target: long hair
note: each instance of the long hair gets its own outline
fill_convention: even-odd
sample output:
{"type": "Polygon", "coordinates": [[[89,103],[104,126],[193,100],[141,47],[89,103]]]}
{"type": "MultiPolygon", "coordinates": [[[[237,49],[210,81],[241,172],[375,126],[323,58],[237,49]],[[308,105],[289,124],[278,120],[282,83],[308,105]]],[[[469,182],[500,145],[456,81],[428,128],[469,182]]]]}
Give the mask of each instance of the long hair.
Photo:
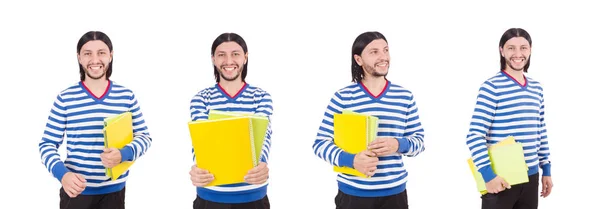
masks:
{"type": "Polygon", "coordinates": [[[368,31],[370,32],[365,32],[359,35],[355,40],[352,46],[351,66],[352,82],[359,83],[364,77],[364,73],[363,68],[355,61],[354,55],[360,56],[367,45],[373,41],[378,39],[382,39],[388,42],[384,35],[379,32],[375,31],[368,31]]]}
{"type": "MultiPolygon", "coordinates": [[[[522,37],[527,40],[530,46],[532,45],[532,41],[530,36],[528,32],[523,29],[519,28],[510,28],[503,34],[500,40],[499,47],[503,48],[506,42],[512,38],[517,37],[522,37]]],[[[500,57],[501,71],[505,69],[506,69],[506,59],[503,57],[501,51],[500,53],[500,57]]],[[[527,59],[528,61],[524,67],[524,72],[528,72],[528,69],[530,65],[531,61],[530,59],[531,55],[527,59]]]]}
{"type": "MultiPolygon", "coordinates": [[[[242,37],[235,33],[224,33],[220,35],[214,40],[214,41],[211,48],[211,56],[214,56],[215,51],[217,47],[221,44],[225,42],[230,42],[232,41],[238,44],[242,47],[244,54],[246,54],[248,50],[247,51],[247,47],[246,43],[242,37]]],[[[245,61],[247,62],[243,65],[242,74],[242,81],[246,82],[245,81],[245,78],[247,74],[248,65],[248,61],[245,61]]],[[[219,73],[217,67],[213,65],[216,82],[220,82],[220,78],[219,73]]]]}
{"type": "MultiPolygon", "coordinates": [[[[108,47],[110,52],[113,52],[113,47],[112,43],[110,39],[105,33],[98,31],[90,31],[86,33],[80,38],[80,39],[77,45],[77,53],[79,56],[81,48],[89,41],[99,40],[105,43],[108,47]]],[[[78,62],[79,68],[80,78],[81,82],[85,80],[86,73],[83,66],[78,62]]],[[[106,71],[106,79],[108,80],[110,77],[112,73],[112,67],[113,61],[111,58],[111,62],[108,65],[108,67],[106,71]]]]}

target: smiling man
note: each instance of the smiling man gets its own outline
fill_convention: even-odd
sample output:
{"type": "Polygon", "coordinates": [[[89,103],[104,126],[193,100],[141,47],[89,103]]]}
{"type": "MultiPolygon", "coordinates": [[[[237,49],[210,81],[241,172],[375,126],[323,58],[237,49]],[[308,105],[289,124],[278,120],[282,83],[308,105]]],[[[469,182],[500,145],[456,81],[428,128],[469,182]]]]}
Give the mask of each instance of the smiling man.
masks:
{"type": "Polygon", "coordinates": [[[546,197],[550,194],[553,186],[551,178],[548,142],[544,117],[545,109],[543,89],[540,83],[525,75],[530,65],[531,45],[531,37],[525,30],[518,28],[511,28],[502,35],[499,46],[501,70],[494,76],[485,81],[480,87],[466,142],[471,152],[474,162],[486,183],[486,188],[489,193],[482,196],[482,209],[530,209],[537,208],[538,203],[539,169],[543,171],[541,196],[546,197]],[[529,183],[510,186],[501,176],[497,176],[491,167],[487,146],[497,143],[509,136],[513,136],[517,142],[522,143],[526,162],[529,169],[529,183]]]}
{"type": "Polygon", "coordinates": [[[388,72],[390,61],[389,49],[387,40],[380,32],[365,32],[357,37],[352,47],[352,56],[351,71],[353,84],[339,90],[333,95],[326,110],[313,145],[314,154],[332,165],[350,167],[370,177],[369,179],[340,173],[337,178],[339,190],[335,200],[336,209],[408,209],[408,201],[406,188],[407,174],[403,161],[403,156],[414,157],[424,151],[424,132],[419,119],[418,109],[412,93],[405,88],[386,79],[388,72]],[[342,113],[343,110],[350,110],[360,113],[372,115],[379,118],[379,125],[377,133],[378,138],[369,145],[367,150],[357,154],[351,154],[341,149],[334,144],[333,121],[333,114],[342,113]]]}
{"type": "Polygon", "coordinates": [[[125,87],[109,80],[112,73],[113,49],[111,41],[107,35],[98,31],[90,31],[82,36],[77,45],[77,57],[79,62],[80,82],[60,92],[53,104],[39,147],[42,162],[48,170],[62,185],[60,192],[60,208],[87,209],[124,209],[125,185],[129,170],[114,181],[105,174],[105,168],[111,168],[124,161],[133,161],[144,155],[150,146],[152,141],[148,132],[140,107],[133,92],[125,87]],[[121,149],[104,149],[103,120],[108,117],[123,113],[132,112],[134,141],[121,149]],[[59,146],[63,143],[63,138],[66,138],[67,154],[65,162],[61,161],[58,151],[59,146]]]}
{"type": "Polygon", "coordinates": [[[245,80],[248,69],[248,51],[246,43],[242,37],[234,33],[223,33],[214,40],[211,50],[212,59],[216,84],[200,91],[191,100],[190,108],[191,120],[207,120],[210,110],[216,110],[232,112],[253,114],[265,116],[270,120],[262,148],[260,164],[248,172],[245,183],[204,187],[215,179],[209,170],[199,169],[195,164],[195,160],[190,172],[190,177],[193,185],[197,187],[197,196],[193,204],[193,209],[269,209],[270,205],[267,195],[268,178],[269,170],[267,165],[271,143],[271,117],[273,110],[271,96],[264,89],[248,84],[245,80]]]}

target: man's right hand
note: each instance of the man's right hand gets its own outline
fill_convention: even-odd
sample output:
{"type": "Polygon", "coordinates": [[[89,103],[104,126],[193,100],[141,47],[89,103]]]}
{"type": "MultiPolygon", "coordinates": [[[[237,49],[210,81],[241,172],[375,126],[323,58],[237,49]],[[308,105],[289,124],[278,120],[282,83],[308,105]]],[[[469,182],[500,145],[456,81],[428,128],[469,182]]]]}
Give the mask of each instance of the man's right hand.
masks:
{"type": "Polygon", "coordinates": [[[505,190],[506,189],[510,189],[511,187],[502,177],[498,176],[495,177],[495,178],[490,181],[486,183],[486,189],[488,193],[493,193],[493,194],[501,192],[505,190]]]}
{"type": "Polygon", "coordinates": [[[63,177],[61,180],[62,187],[65,192],[69,197],[74,198],[78,196],[85,189],[86,185],[86,180],[82,175],[71,172],[67,172],[63,177]]]}
{"type": "Polygon", "coordinates": [[[356,153],[353,163],[353,165],[355,169],[369,177],[373,175],[374,175],[375,171],[376,171],[378,162],[378,158],[375,153],[369,150],[366,150],[357,154],[356,153]]]}
{"type": "Polygon", "coordinates": [[[206,170],[198,168],[196,165],[193,165],[190,172],[190,177],[192,182],[194,186],[198,187],[202,187],[208,184],[214,180],[214,178],[213,174],[211,174],[206,170]]]}

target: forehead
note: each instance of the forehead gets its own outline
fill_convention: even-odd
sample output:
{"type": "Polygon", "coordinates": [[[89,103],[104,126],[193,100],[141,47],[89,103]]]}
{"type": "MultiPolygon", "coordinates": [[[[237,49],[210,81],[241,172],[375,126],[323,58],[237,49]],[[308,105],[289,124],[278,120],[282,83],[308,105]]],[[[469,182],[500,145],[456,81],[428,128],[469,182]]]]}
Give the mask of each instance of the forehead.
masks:
{"type": "Polygon", "coordinates": [[[514,37],[510,39],[505,43],[505,46],[522,46],[524,45],[529,46],[529,43],[525,38],[521,37],[514,37]]]}
{"type": "Polygon", "coordinates": [[[243,51],[242,47],[237,43],[232,41],[228,41],[230,42],[224,42],[217,46],[215,50],[217,52],[224,52],[239,51],[243,51]]]}
{"type": "Polygon", "coordinates": [[[105,50],[109,50],[109,48],[103,41],[97,40],[88,41],[88,42],[82,46],[81,51],[88,50],[92,51],[105,50]]]}
{"type": "Polygon", "coordinates": [[[374,40],[365,47],[365,50],[376,49],[381,49],[387,47],[388,45],[386,41],[382,39],[378,39],[374,40]]]}

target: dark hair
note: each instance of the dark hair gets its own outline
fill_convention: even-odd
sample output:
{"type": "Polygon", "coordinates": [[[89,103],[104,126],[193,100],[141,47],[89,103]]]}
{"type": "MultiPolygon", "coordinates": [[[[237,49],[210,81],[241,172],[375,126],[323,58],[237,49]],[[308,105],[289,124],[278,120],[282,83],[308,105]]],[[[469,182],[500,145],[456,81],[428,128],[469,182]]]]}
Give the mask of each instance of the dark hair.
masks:
{"type": "MultiPolygon", "coordinates": [[[[245,55],[248,52],[246,43],[242,37],[235,33],[224,33],[220,35],[214,40],[214,41],[211,48],[211,56],[214,56],[215,51],[217,47],[221,44],[225,42],[232,42],[232,41],[240,45],[243,50],[245,55]]],[[[245,81],[245,78],[247,74],[247,69],[248,61],[245,61],[247,62],[243,65],[242,74],[242,81],[245,81]]],[[[217,83],[221,80],[220,79],[219,73],[217,68],[213,63],[214,71],[214,75],[217,83]]]]}
{"type": "Polygon", "coordinates": [[[388,42],[384,35],[379,32],[375,31],[368,31],[370,32],[365,32],[359,35],[355,40],[352,47],[352,62],[351,66],[352,82],[358,83],[362,80],[364,76],[364,72],[362,67],[355,61],[354,55],[360,56],[367,45],[373,41],[378,39],[382,39],[388,42]]]}
{"type": "MultiPolygon", "coordinates": [[[[500,40],[499,47],[503,48],[506,42],[512,38],[517,37],[522,37],[527,40],[530,46],[532,45],[532,41],[530,36],[528,32],[523,29],[519,28],[510,28],[503,34],[500,40]]],[[[501,71],[505,69],[506,67],[506,59],[503,57],[501,51],[500,53],[500,57],[501,71]]],[[[531,55],[526,59],[528,60],[525,66],[524,67],[524,72],[528,72],[528,69],[530,65],[530,59],[531,55]]]]}
{"type": "MultiPolygon", "coordinates": [[[[77,45],[77,54],[79,54],[81,49],[83,45],[90,41],[97,40],[99,40],[105,43],[108,47],[110,52],[113,52],[113,48],[112,43],[110,39],[105,33],[98,31],[90,31],[86,33],[80,38],[80,39],[77,45]]],[[[80,75],[80,81],[84,81],[86,74],[86,73],[82,65],[78,62],[80,75]]],[[[110,77],[112,73],[112,67],[113,61],[111,58],[111,60],[106,71],[106,79],[108,80],[110,77]]]]}

